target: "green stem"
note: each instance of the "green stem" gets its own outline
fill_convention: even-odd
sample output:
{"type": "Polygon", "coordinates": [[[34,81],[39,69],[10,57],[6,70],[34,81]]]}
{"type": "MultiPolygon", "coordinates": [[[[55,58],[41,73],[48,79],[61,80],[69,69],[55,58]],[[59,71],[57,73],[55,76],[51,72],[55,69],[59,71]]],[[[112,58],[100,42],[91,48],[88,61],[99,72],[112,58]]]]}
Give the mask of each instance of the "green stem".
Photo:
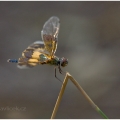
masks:
{"type": "Polygon", "coordinates": [[[109,119],[97,106],[97,109],[95,110],[97,110],[100,115],[101,113],[101,116],[105,119],[109,119]]]}

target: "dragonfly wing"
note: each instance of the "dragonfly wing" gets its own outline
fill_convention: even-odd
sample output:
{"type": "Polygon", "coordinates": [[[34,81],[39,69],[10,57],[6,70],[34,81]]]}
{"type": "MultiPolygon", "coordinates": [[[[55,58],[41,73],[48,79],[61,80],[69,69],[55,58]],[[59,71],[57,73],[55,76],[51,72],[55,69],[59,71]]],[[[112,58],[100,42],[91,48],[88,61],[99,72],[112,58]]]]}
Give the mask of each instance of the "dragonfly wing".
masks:
{"type": "Polygon", "coordinates": [[[37,59],[33,59],[22,57],[18,59],[20,60],[19,61],[17,65],[18,68],[23,69],[31,68],[37,65],[38,65],[38,60],[37,59]]]}
{"type": "Polygon", "coordinates": [[[52,17],[46,21],[43,27],[43,30],[41,32],[42,39],[43,39],[46,51],[48,51],[50,56],[52,57],[55,53],[57,48],[58,39],[58,35],[60,26],[60,21],[58,17],[52,16],[54,17],[52,17]]]}
{"type": "Polygon", "coordinates": [[[35,42],[26,48],[22,53],[22,57],[20,59],[19,57],[18,64],[18,68],[25,69],[26,68],[30,68],[47,61],[49,56],[48,53],[44,48],[44,42],[42,41],[37,41],[35,42]]]}
{"type": "Polygon", "coordinates": [[[22,56],[28,58],[32,58],[39,59],[39,56],[41,53],[48,54],[48,50],[47,52],[44,48],[44,42],[42,41],[37,41],[27,47],[22,53],[22,56]]]}

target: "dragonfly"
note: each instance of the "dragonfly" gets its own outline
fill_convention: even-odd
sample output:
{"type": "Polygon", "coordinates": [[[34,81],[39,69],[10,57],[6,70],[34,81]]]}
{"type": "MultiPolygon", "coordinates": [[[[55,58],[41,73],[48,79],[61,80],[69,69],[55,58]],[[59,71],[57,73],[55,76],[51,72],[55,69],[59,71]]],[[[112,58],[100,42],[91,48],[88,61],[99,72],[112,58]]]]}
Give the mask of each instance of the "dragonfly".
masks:
{"type": "Polygon", "coordinates": [[[42,65],[47,64],[56,66],[55,67],[55,77],[58,79],[56,75],[56,69],[57,67],[59,71],[62,75],[63,72],[61,68],[62,67],[64,67],[68,65],[68,59],[64,58],[65,57],[60,58],[54,55],[57,49],[58,41],[58,35],[60,27],[60,21],[58,17],[54,16],[52,16],[47,20],[43,26],[43,28],[41,32],[42,41],[36,41],[27,47],[22,53],[22,57],[21,57],[18,59],[8,59],[7,62],[16,63],[17,63],[17,67],[21,69],[30,68],[34,67],[38,65],[42,65]]]}

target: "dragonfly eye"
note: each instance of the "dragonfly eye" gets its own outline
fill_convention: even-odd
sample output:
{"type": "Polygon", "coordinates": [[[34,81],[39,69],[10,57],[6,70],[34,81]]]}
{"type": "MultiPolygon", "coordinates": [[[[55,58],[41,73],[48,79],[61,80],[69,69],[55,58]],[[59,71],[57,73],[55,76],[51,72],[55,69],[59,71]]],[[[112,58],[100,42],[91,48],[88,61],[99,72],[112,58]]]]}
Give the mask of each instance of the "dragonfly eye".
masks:
{"type": "Polygon", "coordinates": [[[68,62],[68,59],[67,59],[63,57],[61,59],[61,66],[63,67],[67,66],[68,62]]]}

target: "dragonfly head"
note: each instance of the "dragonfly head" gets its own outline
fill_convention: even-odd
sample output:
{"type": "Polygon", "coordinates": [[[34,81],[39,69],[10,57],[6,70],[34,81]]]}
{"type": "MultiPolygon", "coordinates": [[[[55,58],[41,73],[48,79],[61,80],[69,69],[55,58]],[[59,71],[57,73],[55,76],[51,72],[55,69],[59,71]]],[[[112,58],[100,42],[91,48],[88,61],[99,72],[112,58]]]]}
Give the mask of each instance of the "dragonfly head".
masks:
{"type": "Polygon", "coordinates": [[[67,66],[68,62],[68,59],[67,59],[63,57],[61,58],[60,59],[60,63],[62,67],[63,67],[67,66]]]}

